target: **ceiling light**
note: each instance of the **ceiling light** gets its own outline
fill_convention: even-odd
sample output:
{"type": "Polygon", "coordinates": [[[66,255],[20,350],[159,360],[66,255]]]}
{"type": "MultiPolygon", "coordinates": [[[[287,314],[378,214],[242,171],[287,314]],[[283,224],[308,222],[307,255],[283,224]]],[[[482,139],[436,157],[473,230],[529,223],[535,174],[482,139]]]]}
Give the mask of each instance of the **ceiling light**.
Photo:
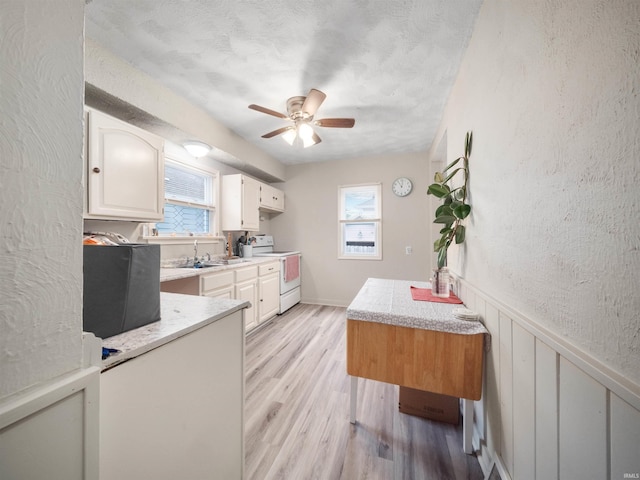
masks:
{"type": "Polygon", "coordinates": [[[313,136],[314,132],[312,127],[307,123],[300,123],[298,126],[298,134],[303,141],[305,141],[305,147],[307,146],[306,143],[307,140],[311,140],[313,136]]]}
{"type": "Polygon", "coordinates": [[[195,141],[190,141],[182,143],[184,147],[188,153],[197,158],[205,156],[211,149],[211,147],[203,142],[195,141]]]}
{"type": "Polygon", "coordinates": [[[296,128],[290,128],[288,131],[283,134],[283,138],[289,145],[293,146],[294,143],[296,139],[297,133],[295,129],[296,128]]]}
{"type": "Polygon", "coordinates": [[[314,137],[309,137],[307,138],[302,138],[303,143],[303,147],[306,148],[315,145],[317,142],[312,138],[314,137]]]}

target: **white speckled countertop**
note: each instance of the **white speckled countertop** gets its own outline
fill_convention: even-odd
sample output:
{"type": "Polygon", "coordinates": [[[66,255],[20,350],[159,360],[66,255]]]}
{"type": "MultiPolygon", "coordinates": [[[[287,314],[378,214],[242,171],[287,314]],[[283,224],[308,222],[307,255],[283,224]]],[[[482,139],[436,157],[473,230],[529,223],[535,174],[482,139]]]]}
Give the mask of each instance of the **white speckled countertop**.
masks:
{"type": "Polygon", "coordinates": [[[271,262],[278,261],[278,257],[253,257],[250,259],[243,259],[242,262],[229,265],[222,265],[209,268],[202,268],[198,269],[192,268],[160,268],[160,282],[182,279],[226,270],[230,270],[271,262]]]}
{"type": "Polygon", "coordinates": [[[413,301],[411,294],[410,287],[431,288],[430,282],[414,282],[410,281],[369,278],[347,309],[346,315],[348,319],[369,321],[393,325],[462,334],[470,334],[489,333],[480,321],[470,321],[458,319],[453,315],[453,311],[462,306],[458,304],[438,303],[426,301],[413,301]]]}
{"type": "Polygon", "coordinates": [[[140,355],[205,326],[250,305],[248,301],[222,299],[162,292],[160,296],[161,310],[161,320],[103,340],[103,347],[114,348],[122,352],[109,357],[102,362],[103,370],[110,368],[129,359],[134,358],[140,355]]]}

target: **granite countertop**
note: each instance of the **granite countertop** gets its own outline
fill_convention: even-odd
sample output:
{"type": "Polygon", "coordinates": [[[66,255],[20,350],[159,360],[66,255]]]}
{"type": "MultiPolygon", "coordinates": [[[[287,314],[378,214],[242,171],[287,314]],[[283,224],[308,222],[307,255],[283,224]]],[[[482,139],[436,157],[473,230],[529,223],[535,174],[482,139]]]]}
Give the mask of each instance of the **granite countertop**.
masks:
{"type": "Polygon", "coordinates": [[[414,282],[410,281],[369,278],[347,309],[347,319],[361,320],[414,328],[426,329],[451,333],[466,334],[472,334],[489,333],[481,321],[472,321],[457,319],[452,312],[463,305],[420,301],[414,301],[411,296],[410,287],[431,288],[430,282],[414,282]]]}
{"type": "Polygon", "coordinates": [[[248,301],[222,299],[162,292],[160,296],[161,312],[161,320],[115,336],[107,338],[102,341],[103,347],[119,349],[120,353],[115,354],[102,361],[103,371],[125,361],[138,356],[227,316],[250,305],[248,301]]]}
{"type": "Polygon", "coordinates": [[[245,268],[249,266],[278,261],[278,257],[251,257],[251,259],[245,259],[241,262],[228,265],[223,265],[207,268],[168,268],[164,267],[160,269],[160,280],[161,282],[181,279],[228,270],[234,270],[240,268],[245,268]]]}

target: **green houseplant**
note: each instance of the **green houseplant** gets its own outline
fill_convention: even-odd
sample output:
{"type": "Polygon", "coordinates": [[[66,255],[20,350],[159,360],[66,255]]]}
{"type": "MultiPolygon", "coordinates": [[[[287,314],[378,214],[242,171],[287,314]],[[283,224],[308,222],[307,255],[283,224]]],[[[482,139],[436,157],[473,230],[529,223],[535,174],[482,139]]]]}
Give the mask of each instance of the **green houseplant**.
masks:
{"type": "MultiPolygon", "coordinates": [[[[465,227],[461,222],[471,213],[471,207],[467,202],[468,190],[467,186],[469,173],[469,159],[472,147],[472,132],[467,132],[465,139],[464,155],[456,159],[446,166],[442,172],[435,172],[434,181],[428,188],[427,194],[433,195],[442,200],[442,204],[436,209],[434,223],[441,224],[440,237],[434,242],[434,252],[438,252],[437,261],[438,271],[447,266],[447,250],[452,243],[461,244],[465,239],[465,227]],[[462,175],[462,185],[455,187],[449,184],[457,175],[462,175]]],[[[434,284],[438,283],[437,278],[438,272],[434,272],[436,276],[434,284]]],[[[445,280],[448,287],[448,276],[445,280]]]]}

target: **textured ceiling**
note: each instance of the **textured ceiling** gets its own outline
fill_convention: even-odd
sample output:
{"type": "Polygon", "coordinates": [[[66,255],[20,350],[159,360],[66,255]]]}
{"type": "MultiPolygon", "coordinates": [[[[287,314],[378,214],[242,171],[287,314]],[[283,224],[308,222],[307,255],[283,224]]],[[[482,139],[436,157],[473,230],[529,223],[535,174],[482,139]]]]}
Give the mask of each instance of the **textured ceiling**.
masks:
{"type": "Polygon", "coordinates": [[[231,0],[89,0],[86,9],[86,35],[202,109],[242,137],[285,164],[341,159],[369,155],[425,151],[430,146],[468,41],[482,0],[231,0]],[[306,95],[311,87],[328,94],[315,119],[331,117],[354,117],[357,123],[353,129],[315,128],[323,142],[307,149],[291,147],[280,137],[261,139],[262,134],[286,125],[286,121],[248,109],[252,103],[285,113],[287,98],[297,95],[306,95]]]}

